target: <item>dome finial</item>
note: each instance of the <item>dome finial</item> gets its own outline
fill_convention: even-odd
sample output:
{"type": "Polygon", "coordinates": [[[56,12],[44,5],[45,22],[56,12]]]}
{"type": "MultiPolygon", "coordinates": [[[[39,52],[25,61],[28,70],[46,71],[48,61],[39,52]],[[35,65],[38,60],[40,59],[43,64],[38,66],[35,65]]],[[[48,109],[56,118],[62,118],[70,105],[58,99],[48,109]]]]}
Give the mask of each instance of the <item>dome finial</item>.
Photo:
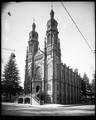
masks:
{"type": "Polygon", "coordinates": [[[53,2],[51,2],[51,10],[53,10],[53,2]]]}
{"type": "Polygon", "coordinates": [[[54,17],[53,5],[53,3],[51,3],[51,9],[50,16],[52,20],[54,17]]]}
{"type": "Polygon", "coordinates": [[[35,23],[35,19],[33,17],[33,23],[35,23]]]}
{"type": "Polygon", "coordinates": [[[34,32],[36,27],[35,23],[35,19],[33,17],[33,23],[32,26],[34,32]]]}

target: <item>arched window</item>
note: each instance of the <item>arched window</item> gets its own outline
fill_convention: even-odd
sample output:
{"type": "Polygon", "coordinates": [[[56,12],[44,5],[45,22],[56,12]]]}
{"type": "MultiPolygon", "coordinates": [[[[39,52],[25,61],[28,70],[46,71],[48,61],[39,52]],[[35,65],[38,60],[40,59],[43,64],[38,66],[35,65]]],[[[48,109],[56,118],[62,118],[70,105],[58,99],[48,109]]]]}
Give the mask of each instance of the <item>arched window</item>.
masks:
{"type": "Polygon", "coordinates": [[[35,80],[41,80],[42,76],[41,78],[41,67],[39,65],[37,68],[36,66],[35,78],[35,80]]]}
{"type": "Polygon", "coordinates": [[[36,86],[36,91],[37,93],[40,89],[40,86],[36,86]]]}
{"type": "Polygon", "coordinates": [[[57,91],[59,91],[59,84],[57,82],[57,91]]]}
{"type": "Polygon", "coordinates": [[[54,34],[54,39],[56,45],[57,43],[57,34],[54,34]]]}
{"type": "Polygon", "coordinates": [[[51,42],[51,36],[52,35],[48,34],[47,39],[47,44],[50,44],[51,42]]]}

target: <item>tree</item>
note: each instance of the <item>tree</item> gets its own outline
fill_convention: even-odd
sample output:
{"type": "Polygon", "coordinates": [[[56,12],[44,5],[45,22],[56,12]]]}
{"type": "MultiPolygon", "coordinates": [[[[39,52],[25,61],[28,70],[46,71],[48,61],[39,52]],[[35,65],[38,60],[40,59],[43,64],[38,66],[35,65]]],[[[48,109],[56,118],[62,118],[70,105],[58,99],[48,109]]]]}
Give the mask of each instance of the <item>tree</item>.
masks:
{"type": "Polygon", "coordinates": [[[93,79],[93,83],[89,83],[89,77],[88,79],[86,72],[83,77],[83,82],[82,80],[83,84],[82,86],[83,94],[85,97],[86,102],[91,102],[92,104],[92,97],[94,93],[95,92],[93,92],[95,87],[95,83],[94,82],[95,78],[93,79]]]}
{"type": "Polygon", "coordinates": [[[83,79],[86,84],[86,88],[89,83],[89,78],[88,78],[86,73],[84,73],[83,78],[83,79]]]}
{"type": "Polygon", "coordinates": [[[73,71],[76,73],[78,73],[78,69],[77,68],[73,71]]]}
{"type": "Polygon", "coordinates": [[[84,73],[83,78],[81,82],[81,92],[82,96],[87,103],[87,96],[89,84],[89,78],[88,78],[86,73],[84,73]]]}
{"type": "Polygon", "coordinates": [[[95,73],[94,73],[91,85],[92,85],[92,89],[93,97],[93,101],[95,101],[95,85],[96,85],[95,81],[96,75],[96,70],[95,73]]]}
{"type": "Polygon", "coordinates": [[[21,93],[21,88],[19,84],[20,84],[20,80],[19,73],[15,59],[15,55],[16,54],[12,53],[8,62],[5,66],[3,73],[3,79],[1,85],[2,83],[2,93],[6,94],[6,100],[11,101],[11,96],[14,95],[19,94],[20,91],[21,93]]]}
{"type": "Polygon", "coordinates": [[[82,96],[85,96],[86,94],[86,85],[83,79],[81,81],[81,92],[82,96]]]}

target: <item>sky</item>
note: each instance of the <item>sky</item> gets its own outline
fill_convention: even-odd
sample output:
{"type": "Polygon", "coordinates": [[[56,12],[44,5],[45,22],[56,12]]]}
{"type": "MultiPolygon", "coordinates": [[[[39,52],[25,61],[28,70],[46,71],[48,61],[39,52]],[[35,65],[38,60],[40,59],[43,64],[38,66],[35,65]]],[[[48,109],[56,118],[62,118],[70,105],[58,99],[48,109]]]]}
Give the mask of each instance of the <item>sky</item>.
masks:
{"type": "MultiPolygon", "coordinates": [[[[82,77],[84,73],[86,73],[90,81],[92,80],[94,71],[95,71],[95,54],[93,53],[92,52],[75,26],[65,10],[60,2],[10,2],[6,4],[6,5],[2,10],[1,23],[2,21],[1,30],[2,30],[1,34],[1,38],[2,48],[5,48],[15,50],[16,60],[16,61],[20,75],[21,80],[21,84],[23,87],[25,75],[25,66],[26,50],[28,45],[29,33],[32,29],[33,18],[35,20],[36,28],[37,33],[38,31],[39,39],[39,46],[41,50],[44,50],[44,40],[46,36],[47,25],[47,21],[50,19],[50,15],[51,7],[53,4],[54,16],[55,19],[58,23],[58,28],[60,41],[61,53],[61,61],[68,66],[74,70],[77,68],[78,72],[81,76],[82,77]],[[6,13],[10,12],[12,16],[10,16],[6,13]]],[[[90,45],[93,51],[95,50],[95,7],[94,2],[63,2],[63,3],[76,23],[80,30],[83,34],[87,41],[90,45]]],[[[10,54],[15,51],[11,51],[3,49],[2,50],[2,71],[4,70],[4,66],[5,66],[9,59],[10,54]]]]}

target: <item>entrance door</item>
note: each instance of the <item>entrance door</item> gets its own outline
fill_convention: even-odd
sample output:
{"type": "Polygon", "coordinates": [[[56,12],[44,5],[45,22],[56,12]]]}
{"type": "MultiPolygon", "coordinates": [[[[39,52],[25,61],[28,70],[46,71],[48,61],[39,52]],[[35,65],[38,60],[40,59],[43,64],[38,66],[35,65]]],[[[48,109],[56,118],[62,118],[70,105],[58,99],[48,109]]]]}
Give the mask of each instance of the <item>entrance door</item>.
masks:
{"type": "Polygon", "coordinates": [[[40,85],[36,86],[36,96],[40,101],[40,86],[38,86],[40,85]]]}

